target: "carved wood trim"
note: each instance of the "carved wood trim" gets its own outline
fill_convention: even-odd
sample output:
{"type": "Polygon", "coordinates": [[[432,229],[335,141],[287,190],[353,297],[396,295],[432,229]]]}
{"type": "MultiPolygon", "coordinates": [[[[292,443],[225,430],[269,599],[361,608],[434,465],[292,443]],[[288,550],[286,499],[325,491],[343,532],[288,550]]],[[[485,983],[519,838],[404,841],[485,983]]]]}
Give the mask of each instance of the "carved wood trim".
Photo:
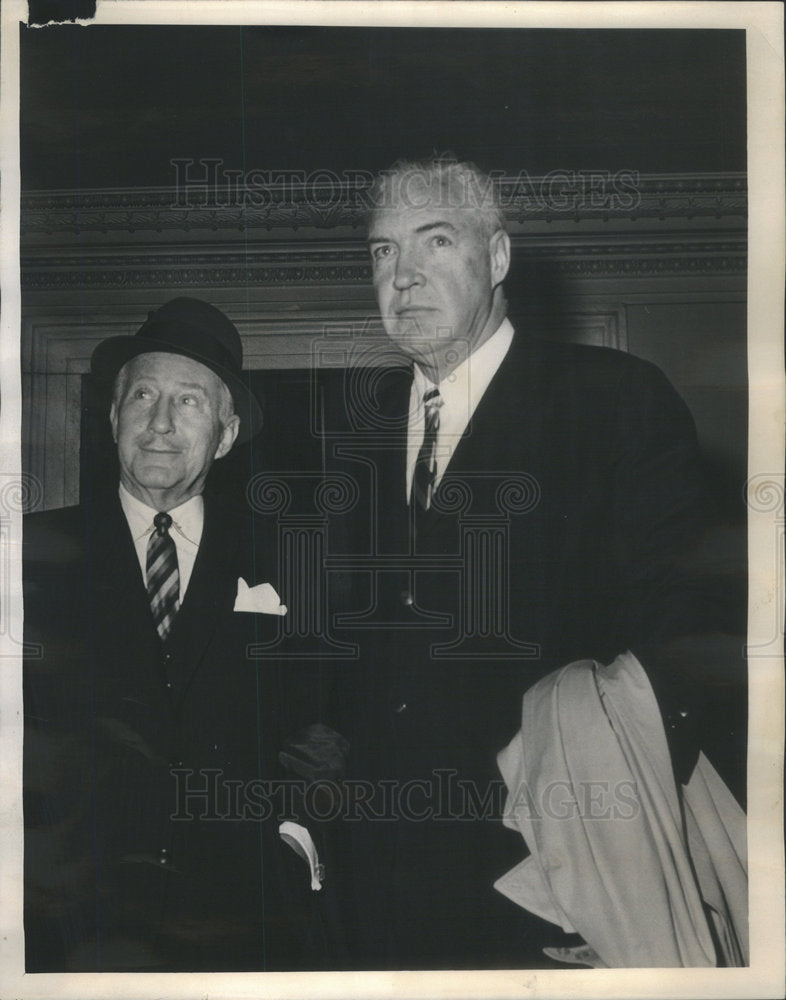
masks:
{"type": "MultiPolygon", "coordinates": [[[[243,252],[229,249],[166,251],[153,247],[145,251],[102,253],[64,250],[57,254],[29,253],[22,256],[22,288],[29,293],[74,290],[96,290],[126,288],[250,287],[347,285],[370,289],[371,274],[365,248],[309,250],[293,246],[243,252]]],[[[560,276],[581,278],[671,276],[685,274],[719,275],[747,273],[746,240],[725,238],[660,242],[624,240],[571,241],[567,238],[536,246],[513,237],[513,247],[518,265],[549,263],[560,276]]]]}
{"type": "MultiPolygon", "coordinates": [[[[22,196],[22,239],[38,234],[74,233],[231,231],[237,234],[258,231],[360,229],[365,222],[370,177],[355,183],[320,172],[320,178],[267,178],[258,171],[240,184],[236,177],[224,182],[219,175],[196,177],[192,170],[177,187],[154,188],[33,191],[22,196]]],[[[632,171],[559,171],[531,178],[524,170],[516,177],[494,177],[507,218],[513,226],[539,222],[650,219],[747,218],[747,185],[745,173],[643,175],[632,171]]]]}

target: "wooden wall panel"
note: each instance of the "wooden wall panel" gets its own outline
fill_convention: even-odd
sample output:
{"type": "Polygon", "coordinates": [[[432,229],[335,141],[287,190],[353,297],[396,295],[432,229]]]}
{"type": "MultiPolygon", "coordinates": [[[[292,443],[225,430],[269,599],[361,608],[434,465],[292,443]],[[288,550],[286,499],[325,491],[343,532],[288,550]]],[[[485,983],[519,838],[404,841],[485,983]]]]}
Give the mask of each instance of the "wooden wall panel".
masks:
{"type": "MultiPolygon", "coordinates": [[[[242,335],[247,368],[290,370],[387,362],[392,354],[376,313],[358,198],[352,190],[327,213],[294,190],[264,206],[177,205],[166,189],[30,192],[22,203],[22,360],[24,392],[23,451],[25,470],[40,480],[45,509],[77,501],[79,493],[79,447],[82,410],[81,384],[93,347],[106,336],[134,333],[150,309],[179,294],[192,294],[215,303],[234,319],[242,335]]],[[[744,475],[746,438],[746,198],[744,174],[643,176],[632,202],[580,202],[566,198],[537,204],[503,180],[514,261],[506,286],[513,323],[543,335],[628,350],[662,366],[692,407],[706,451],[730,482],[744,475]]]]}

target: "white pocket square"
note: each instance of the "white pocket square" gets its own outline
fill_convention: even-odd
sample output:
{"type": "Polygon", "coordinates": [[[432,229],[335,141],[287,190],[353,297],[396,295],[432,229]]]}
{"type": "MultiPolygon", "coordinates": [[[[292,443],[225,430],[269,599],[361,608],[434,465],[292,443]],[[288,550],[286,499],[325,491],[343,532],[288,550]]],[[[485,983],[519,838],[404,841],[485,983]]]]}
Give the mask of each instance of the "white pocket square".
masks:
{"type": "Polygon", "coordinates": [[[233,611],[238,612],[246,612],[272,614],[282,616],[287,614],[287,608],[280,603],[280,598],[270,583],[264,583],[250,588],[243,578],[238,578],[238,588],[233,611]]]}

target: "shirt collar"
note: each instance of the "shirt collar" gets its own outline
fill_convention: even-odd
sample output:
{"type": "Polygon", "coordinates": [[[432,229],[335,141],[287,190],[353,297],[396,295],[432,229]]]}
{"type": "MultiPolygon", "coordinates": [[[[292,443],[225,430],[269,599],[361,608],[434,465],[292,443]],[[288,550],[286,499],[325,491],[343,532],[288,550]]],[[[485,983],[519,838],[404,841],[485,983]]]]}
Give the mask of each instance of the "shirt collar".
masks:
{"type": "MultiPolygon", "coordinates": [[[[172,519],[174,526],[179,533],[194,544],[198,545],[204,521],[204,499],[199,493],[177,507],[168,511],[172,519]]],[[[158,512],[135,497],[121,483],[119,487],[120,502],[128,523],[134,542],[153,530],[153,519],[158,512]]]]}
{"type": "MultiPolygon", "coordinates": [[[[437,386],[446,408],[467,407],[469,415],[473,412],[478,402],[508,351],[514,335],[514,328],[506,316],[492,336],[473,352],[437,386]]],[[[413,380],[418,400],[422,401],[423,395],[435,385],[415,363],[413,380]]]]}

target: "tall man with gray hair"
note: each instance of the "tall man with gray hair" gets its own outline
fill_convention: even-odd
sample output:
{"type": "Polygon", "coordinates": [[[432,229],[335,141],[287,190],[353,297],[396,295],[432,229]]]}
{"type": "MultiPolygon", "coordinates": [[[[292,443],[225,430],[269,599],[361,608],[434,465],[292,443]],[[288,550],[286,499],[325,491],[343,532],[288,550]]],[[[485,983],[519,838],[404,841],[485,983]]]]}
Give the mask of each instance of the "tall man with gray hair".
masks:
{"type": "MultiPolygon", "coordinates": [[[[531,338],[508,320],[503,283],[510,267],[511,243],[492,181],[472,165],[451,160],[399,163],[379,177],[373,190],[368,237],[374,286],[386,334],[410,362],[376,376],[372,394],[362,368],[346,395],[347,443],[336,449],[336,464],[368,485],[369,507],[336,529],[336,539],[369,557],[355,577],[354,609],[340,618],[360,648],[359,664],[342,672],[343,731],[352,745],[352,772],[364,780],[363,821],[353,825],[350,913],[357,922],[358,964],[382,968],[548,967],[541,948],[565,942],[560,930],[519,908],[492,886],[523,857],[521,837],[501,825],[505,795],[495,758],[519,727],[522,694],[540,678],[569,662],[589,657],[605,664],[627,649],[639,656],[658,696],[678,780],[687,781],[696,759],[701,724],[691,683],[665,654],[675,640],[715,628],[710,604],[696,597],[684,559],[706,521],[695,429],[686,406],[658,369],[623,352],[531,338]]],[[[531,803],[532,809],[573,807],[556,800],[531,803]]]]}

